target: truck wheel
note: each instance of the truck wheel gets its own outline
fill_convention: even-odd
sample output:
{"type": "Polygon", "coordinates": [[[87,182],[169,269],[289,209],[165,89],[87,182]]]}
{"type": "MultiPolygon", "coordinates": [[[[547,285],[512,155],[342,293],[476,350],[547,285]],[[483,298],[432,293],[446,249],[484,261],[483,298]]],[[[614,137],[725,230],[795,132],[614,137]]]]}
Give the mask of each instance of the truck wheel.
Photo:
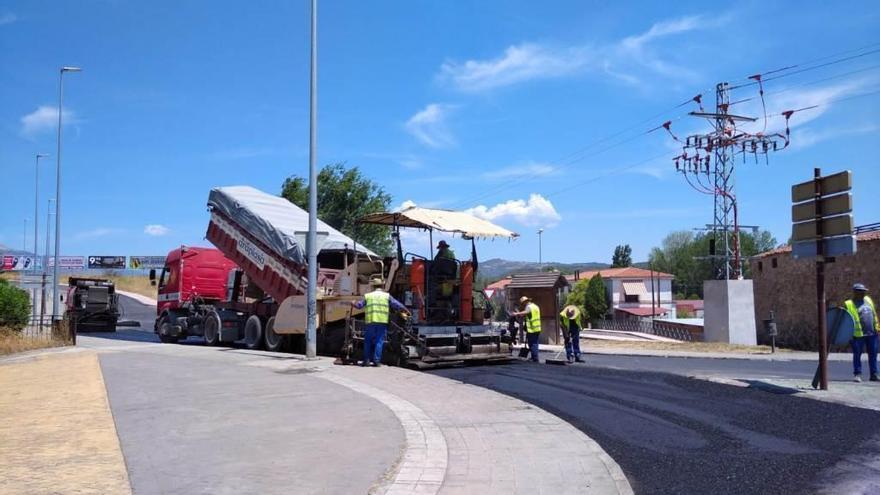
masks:
{"type": "Polygon", "coordinates": [[[280,352],[284,350],[287,340],[285,335],[279,335],[274,332],[274,327],[275,317],[273,316],[268,320],[264,330],[264,337],[266,350],[276,352],[280,352]]]}
{"type": "Polygon", "coordinates": [[[263,327],[260,318],[256,315],[251,315],[247,320],[245,324],[244,330],[245,344],[248,349],[257,350],[262,349],[263,339],[263,327]]]}
{"type": "Polygon", "coordinates": [[[117,319],[116,318],[112,318],[106,323],[105,330],[107,332],[116,332],[117,319]]]}
{"type": "Polygon", "coordinates": [[[159,323],[159,328],[158,335],[161,343],[175,343],[178,341],[177,337],[170,336],[170,321],[164,316],[159,323]]]}
{"type": "Polygon", "coordinates": [[[204,333],[204,337],[207,345],[212,346],[217,346],[220,342],[220,336],[219,334],[222,323],[219,314],[215,311],[211,311],[205,319],[203,325],[204,333]]]}

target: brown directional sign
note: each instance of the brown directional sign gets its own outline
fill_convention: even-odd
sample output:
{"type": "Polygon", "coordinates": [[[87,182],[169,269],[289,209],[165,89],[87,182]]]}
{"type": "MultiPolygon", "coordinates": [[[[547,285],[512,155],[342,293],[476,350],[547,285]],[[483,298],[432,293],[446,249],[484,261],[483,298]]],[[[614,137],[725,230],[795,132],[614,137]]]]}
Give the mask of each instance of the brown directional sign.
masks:
{"type": "MultiPolygon", "coordinates": [[[[841,215],[841,216],[822,219],[822,237],[828,237],[840,235],[851,234],[854,228],[853,219],[852,215],[841,215]]],[[[792,237],[794,242],[808,240],[813,240],[817,238],[817,225],[815,220],[807,222],[799,223],[793,225],[793,233],[792,237]]]]}
{"type": "MultiPolygon", "coordinates": [[[[821,178],[821,195],[825,196],[846,191],[852,189],[852,175],[851,171],[844,171],[821,178]]],[[[815,195],[815,188],[813,180],[792,186],[792,202],[797,203],[808,200],[813,199],[815,195]]]]}
{"type": "MultiPolygon", "coordinates": [[[[851,193],[848,193],[821,199],[819,201],[822,216],[826,217],[852,212],[852,197],[851,193]]],[[[815,219],[816,213],[816,200],[799,203],[792,206],[792,221],[796,223],[815,219]]]]}

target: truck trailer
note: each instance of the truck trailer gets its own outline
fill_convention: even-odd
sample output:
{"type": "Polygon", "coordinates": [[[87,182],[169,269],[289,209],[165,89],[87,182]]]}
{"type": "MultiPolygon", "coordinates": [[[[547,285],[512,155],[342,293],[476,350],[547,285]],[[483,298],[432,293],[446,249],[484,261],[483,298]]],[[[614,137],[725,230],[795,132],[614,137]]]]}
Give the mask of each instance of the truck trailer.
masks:
{"type": "MultiPolygon", "coordinates": [[[[208,197],[210,216],[206,237],[217,249],[184,247],[170,251],[159,279],[156,332],[163,342],[173,342],[188,336],[203,336],[208,346],[241,341],[249,348],[277,351],[289,349],[302,352],[307,321],[305,239],[308,228],[308,213],[282,198],[245,186],[213,188],[208,197]]],[[[446,231],[473,237],[516,237],[513,233],[463,213],[410,208],[409,214],[444,216],[445,224],[421,224],[398,213],[382,213],[361,220],[390,226],[397,243],[395,255],[382,258],[325,223],[318,221],[317,348],[320,354],[338,356],[344,362],[352,362],[360,355],[363,342],[363,312],[350,305],[370,290],[369,279],[379,276],[385,280],[385,289],[411,309],[414,319],[396,318],[390,325],[384,360],[389,364],[416,365],[473,360],[507,359],[511,355],[510,341],[484,321],[486,304],[474,304],[474,298],[484,300],[473,287],[477,265],[475,248],[470,261],[441,263],[403,251],[398,237],[401,226],[446,231]],[[455,228],[449,216],[454,215],[463,228],[455,228]]]]}

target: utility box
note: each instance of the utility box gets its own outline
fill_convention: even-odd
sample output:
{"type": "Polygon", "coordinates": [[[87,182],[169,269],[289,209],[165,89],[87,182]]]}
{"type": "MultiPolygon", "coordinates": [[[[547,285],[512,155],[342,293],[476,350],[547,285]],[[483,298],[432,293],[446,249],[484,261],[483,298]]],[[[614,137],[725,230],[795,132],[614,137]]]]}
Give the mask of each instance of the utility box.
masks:
{"type": "Polygon", "coordinates": [[[755,318],[753,287],[751,280],[713,280],[704,282],[704,341],[709,342],[720,342],[745,345],[756,345],[757,341],[755,318]]]}

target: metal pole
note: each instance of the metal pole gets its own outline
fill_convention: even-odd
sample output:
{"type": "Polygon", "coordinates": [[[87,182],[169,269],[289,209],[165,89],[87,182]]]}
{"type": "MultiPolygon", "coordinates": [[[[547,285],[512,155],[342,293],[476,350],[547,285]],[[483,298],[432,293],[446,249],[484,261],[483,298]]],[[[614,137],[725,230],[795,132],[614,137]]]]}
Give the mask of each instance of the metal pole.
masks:
{"type": "Polygon", "coordinates": [[[38,211],[39,191],[39,162],[40,158],[48,156],[48,155],[40,153],[36,154],[35,173],[35,198],[34,221],[34,259],[33,272],[37,274],[38,245],[38,221],[39,215],[38,211]]]}
{"type": "Polygon", "coordinates": [[[41,301],[40,324],[42,329],[45,317],[46,301],[46,285],[48,270],[48,265],[50,250],[50,233],[51,217],[52,213],[51,209],[52,197],[47,202],[47,217],[46,230],[45,251],[43,259],[42,290],[41,301]]]}
{"type": "MultiPolygon", "coordinates": [[[[653,266],[651,263],[650,268],[651,286],[652,308],[652,316],[651,314],[652,322],[652,330],[653,326],[654,317],[656,312],[655,307],[655,294],[654,273],[653,266]]],[[[659,300],[658,305],[659,307],[659,300]]]]}
{"type": "Polygon", "coordinates": [[[542,237],[543,229],[539,229],[537,233],[539,238],[539,270],[543,270],[542,255],[542,237]]]}
{"type": "MultiPolygon", "coordinates": [[[[63,103],[63,76],[65,72],[79,72],[81,69],[77,67],[61,67],[59,75],[59,93],[58,116],[56,168],[56,177],[55,242],[54,252],[55,264],[53,268],[52,291],[54,295],[57,291],[58,281],[59,259],[61,232],[60,234],[61,218],[61,168],[62,146],[62,125],[63,103]]],[[[59,319],[58,302],[58,298],[53,296],[53,321],[59,319]]]]}
{"type": "Polygon", "coordinates": [[[309,171],[310,175],[309,186],[309,227],[307,245],[308,267],[308,286],[307,305],[308,315],[306,339],[306,358],[312,358],[316,357],[316,301],[317,279],[317,251],[316,247],[317,237],[316,233],[317,223],[317,178],[316,155],[317,141],[316,137],[317,127],[317,0],[311,0],[311,53],[310,76],[310,138],[309,171]]]}
{"type": "Polygon", "coordinates": [[[821,168],[814,168],[814,186],[816,230],[817,239],[816,280],[817,314],[819,337],[819,358],[820,380],[820,390],[828,390],[828,380],[827,357],[828,350],[827,341],[826,313],[825,275],[824,242],[823,238],[821,198],[822,194],[821,185],[821,168]]]}

